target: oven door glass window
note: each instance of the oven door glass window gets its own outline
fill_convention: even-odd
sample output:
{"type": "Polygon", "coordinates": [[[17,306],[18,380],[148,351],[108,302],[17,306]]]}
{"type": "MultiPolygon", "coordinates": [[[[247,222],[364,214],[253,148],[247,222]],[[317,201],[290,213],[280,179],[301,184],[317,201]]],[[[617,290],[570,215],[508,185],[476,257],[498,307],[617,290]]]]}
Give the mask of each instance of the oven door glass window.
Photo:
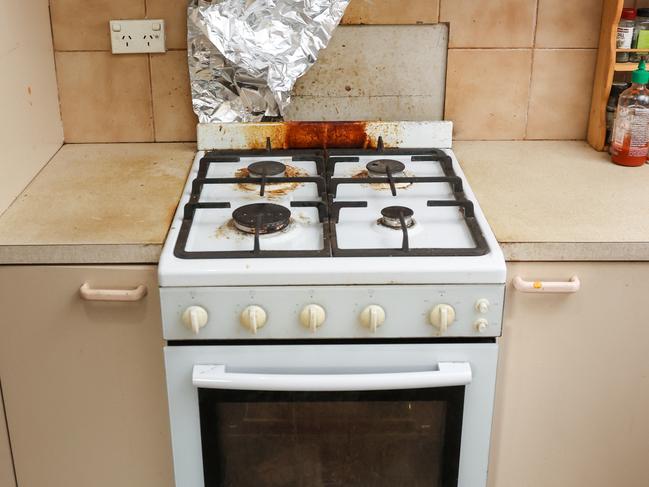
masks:
{"type": "Polygon", "coordinates": [[[457,487],[464,393],[464,386],[409,390],[349,392],[269,392],[198,389],[205,487],[457,487]]]}

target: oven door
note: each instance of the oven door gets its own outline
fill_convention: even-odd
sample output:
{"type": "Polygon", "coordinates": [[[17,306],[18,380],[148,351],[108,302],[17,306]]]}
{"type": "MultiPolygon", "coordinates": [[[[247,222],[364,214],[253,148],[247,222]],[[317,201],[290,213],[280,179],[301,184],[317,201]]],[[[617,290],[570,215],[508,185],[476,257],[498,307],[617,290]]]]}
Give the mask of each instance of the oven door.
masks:
{"type": "Polygon", "coordinates": [[[496,343],[472,344],[278,345],[246,346],[169,346],[165,350],[175,472],[177,487],[374,487],[406,485],[413,487],[485,487],[497,357],[496,343]]]}

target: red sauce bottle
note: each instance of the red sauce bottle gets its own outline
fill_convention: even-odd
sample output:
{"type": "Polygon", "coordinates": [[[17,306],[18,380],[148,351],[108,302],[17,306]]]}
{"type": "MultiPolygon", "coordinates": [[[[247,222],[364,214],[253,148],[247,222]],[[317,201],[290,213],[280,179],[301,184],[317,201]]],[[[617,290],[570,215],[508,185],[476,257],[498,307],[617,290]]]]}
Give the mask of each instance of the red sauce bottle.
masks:
{"type": "Polygon", "coordinates": [[[646,86],[649,81],[649,73],[645,68],[645,61],[641,60],[637,70],[632,73],[632,86],[626,90],[620,95],[613,129],[610,149],[611,159],[616,164],[626,166],[640,166],[646,163],[649,150],[649,91],[646,86]]]}

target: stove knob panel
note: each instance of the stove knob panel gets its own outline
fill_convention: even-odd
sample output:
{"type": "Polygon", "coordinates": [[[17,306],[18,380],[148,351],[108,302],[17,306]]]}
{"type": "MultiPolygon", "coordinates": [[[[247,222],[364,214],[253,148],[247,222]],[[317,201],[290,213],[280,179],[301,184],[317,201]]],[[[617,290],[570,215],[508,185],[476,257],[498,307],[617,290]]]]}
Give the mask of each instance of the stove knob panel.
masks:
{"type": "Polygon", "coordinates": [[[201,328],[203,328],[207,323],[209,318],[208,313],[203,307],[199,306],[191,306],[186,308],[182,315],[182,320],[185,326],[194,332],[194,334],[198,334],[201,328]]]}
{"type": "Polygon", "coordinates": [[[242,312],[240,316],[240,321],[242,325],[250,330],[254,334],[267,323],[267,314],[265,310],[261,307],[256,305],[252,305],[245,308],[242,312]]]}
{"type": "Polygon", "coordinates": [[[455,318],[455,312],[454,308],[450,305],[446,304],[439,304],[433,308],[429,316],[430,323],[439,330],[440,334],[444,334],[447,330],[450,325],[454,322],[455,318]]]}
{"type": "Polygon", "coordinates": [[[364,308],[360,314],[359,319],[361,323],[364,327],[368,328],[374,333],[376,332],[377,328],[383,324],[385,320],[386,315],[385,310],[381,306],[375,305],[370,305],[364,308]]]}
{"type": "Polygon", "coordinates": [[[316,304],[309,304],[302,309],[299,318],[302,325],[310,330],[315,333],[320,326],[322,326],[326,319],[326,312],[324,308],[316,304]]]}

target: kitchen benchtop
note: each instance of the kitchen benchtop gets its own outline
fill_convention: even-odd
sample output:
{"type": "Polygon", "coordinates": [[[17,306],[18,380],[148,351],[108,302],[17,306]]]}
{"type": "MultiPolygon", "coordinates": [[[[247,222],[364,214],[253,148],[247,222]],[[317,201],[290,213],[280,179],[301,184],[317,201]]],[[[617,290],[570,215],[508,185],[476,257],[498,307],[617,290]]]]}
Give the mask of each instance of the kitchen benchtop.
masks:
{"type": "MultiPolygon", "coordinates": [[[[453,148],[509,261],[611,260],[649,260],[649,166],[638,168],[622,168],[609,163],[607,155],[594,151],[584,142],[562,141],[457,141],[453,148]]],[[[0,264],[24,263],[47,264],[156,263],[195,152],[195,144],[89,144],[64,146],[0,218],[0,264]]]]}
{"type": "Polygon", "coordinates": [[[584,141],[480,141],[454,143],[454,150],[489,221],[508,261],[553,261],[588,260],[596,261],[615,260],[649,260],[649,165],[633,168],[622,167],[611,163],[607,154],[595,151],[584,141]]]}
{"type": "Polygon", "coordinates": [[[0,218],[0,264],[19,263],[49,264],[54,263],[157,263],[161,249],[195,154],[195,144],[181,143],[138,143],[134,144],[102,144],[64,145],[0,218]]]}

